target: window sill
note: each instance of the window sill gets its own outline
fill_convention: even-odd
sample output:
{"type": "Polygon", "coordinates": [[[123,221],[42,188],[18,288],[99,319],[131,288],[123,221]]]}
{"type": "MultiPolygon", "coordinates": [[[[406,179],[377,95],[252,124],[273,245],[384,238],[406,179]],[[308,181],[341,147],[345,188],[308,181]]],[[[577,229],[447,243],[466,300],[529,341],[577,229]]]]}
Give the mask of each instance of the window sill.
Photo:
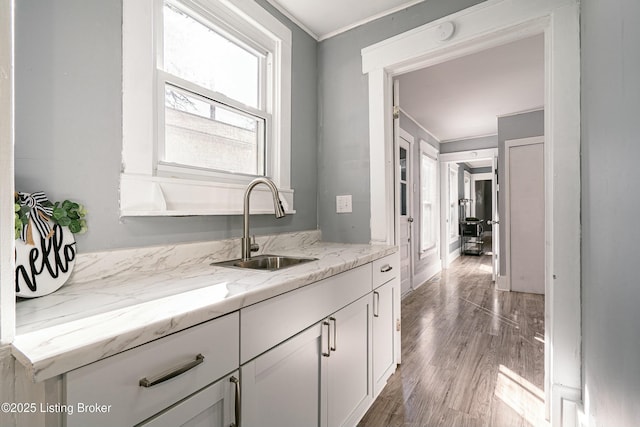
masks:
{"type": "MultiPolygon", "coordinates": [[[[120,203],[120,216],[181,216],[204,215],[242,215],[244,208],[243,204],[246,185],[190,180],[179,178],[150,176],[129,174],[121,174],[120,203]]],[[[274,212],[271,192],[265,186],[256,186],[252,192],[251,197],[251,214],[270,214],[274,212]]],[[[294,198],[294,189],[279,189],[281,200],[287,214],[294,214],[293,202],[294,198]]]]}

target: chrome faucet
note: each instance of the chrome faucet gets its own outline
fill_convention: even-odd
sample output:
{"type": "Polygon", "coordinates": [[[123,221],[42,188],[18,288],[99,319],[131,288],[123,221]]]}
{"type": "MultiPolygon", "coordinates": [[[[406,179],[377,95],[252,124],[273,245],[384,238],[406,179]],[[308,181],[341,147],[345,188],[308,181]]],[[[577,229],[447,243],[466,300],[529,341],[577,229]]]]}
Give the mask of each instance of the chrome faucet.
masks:
{"type": "Polygon", "coordinates": [[[251,251],[258,251],[258,246],[252,243],[249,236],[250,194],[255,186],[261,183],[268,186],[272,193],[276,219],[277,218],[281,218],[285,216],[284,208],[280,200],[278,190],[273,181],[265,177],[258,177],[249,183],[244,195],[244,214],[243,237],[241,241],[242,253],[242,260],[246,260],[251,258],[251,251]]]}

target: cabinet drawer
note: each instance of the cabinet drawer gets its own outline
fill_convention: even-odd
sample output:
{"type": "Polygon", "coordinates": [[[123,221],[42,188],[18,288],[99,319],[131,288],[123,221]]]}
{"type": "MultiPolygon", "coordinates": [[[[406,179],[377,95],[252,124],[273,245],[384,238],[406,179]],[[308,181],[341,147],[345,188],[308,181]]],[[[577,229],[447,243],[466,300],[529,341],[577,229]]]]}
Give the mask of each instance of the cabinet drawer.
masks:
{"type": "Polygon", "coordinates": [[[241,309],[241,360],[243,364],[324,318],[330,313],[334,312],[365,295],[371,291],[371,265],[365,265],[317,282],[251,306],[241,309]]]}
{"type": "Polygon", "coordinates": [[[239,404],[236,400],[239,396],[235,393],[237,380],[239,377],[238,370],[178,403],[154,417],[136,426],[137,427],[161,427],[194,426],[226,427],[238,424],[234,408],[239,404]]]}
{"type": "Polygon", "coordinates": [[[132,425],[148,418],[238,368],[239,364],[239,316],[236,312],[157,340],[69,372],[65,374],[66,404],[74,409],[73,414],[67,412],[66,423],[67,427],[80,426],[120,426],[132,425]],[[142,378],[151,381],[189,365],[197,365],[182,373],[165,381],[147,387],[141,386],[142,378]],[[201,361],[198,355],[204,356],[201,361]]]}
{"type": "Polygon", "coordinates": [[[399,253],[397,252],[372,262],[373,288],[374,289],[394,278],[399,276],[400,273],[399,264],[400,266],[399,253]]]}

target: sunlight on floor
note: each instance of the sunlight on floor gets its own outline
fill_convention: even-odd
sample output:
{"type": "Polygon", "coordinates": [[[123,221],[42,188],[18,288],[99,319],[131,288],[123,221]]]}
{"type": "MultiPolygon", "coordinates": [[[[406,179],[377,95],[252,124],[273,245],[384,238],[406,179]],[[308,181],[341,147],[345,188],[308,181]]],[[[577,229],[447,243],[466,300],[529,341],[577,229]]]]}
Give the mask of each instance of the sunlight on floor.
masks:
{"type": "Polygon", "coordinates": [[[515,411],[533,426],[540,427],[545,427],[549,425],[545,419],[545,411],[544,394],[542,390],[503,365],[500,365],[497,380],[495,391],[495,395],[515,411]]]}
{"type": "Polygon", "coordinates": [[[491,265],[480,265],[476,268],[481,272],[486,273],[493,273],[493,270],[491,265]]]}

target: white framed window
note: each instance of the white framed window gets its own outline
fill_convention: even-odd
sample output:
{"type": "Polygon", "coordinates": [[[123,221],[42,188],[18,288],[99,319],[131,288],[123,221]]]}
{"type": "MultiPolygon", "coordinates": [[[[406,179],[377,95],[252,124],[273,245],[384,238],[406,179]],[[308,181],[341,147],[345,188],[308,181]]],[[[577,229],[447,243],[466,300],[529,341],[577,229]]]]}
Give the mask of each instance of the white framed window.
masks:
{"type": "Polygon", "coordinates": [[[437,194],[438,184],[437,180],[438,174],[438,151],[422,139],[420,142],[420,251],[421,257],[425,256],[437,250],[437,243],[438,239],[437,232],[438,213],[437,194]]]}
{"type": "MultiPolygon", "coordinates": [[[[293,191],[290,186],[291,82],[291,32],[287,27],[255,3],[241,0],[137,0],[123,2],[123,162],[120,193],[120,211],[122,216],[159,215],[237,214],[242,212],[242,197],[247,184],[256,176],[267,176],[273,179],[280,190],[286,212],[293,213],[293,191]]],[[[274,209],[265,189],[256,188],[256,196],[252,197],[252,213],[267,213],[274,209]]]]}
{"type": "Polygon", "coordinates": [[[459,214],[458,201],[459,197],[458,190],[458,165],[452,162],[449,166],[448,178],[449,177],[449,217],[449,239],[451,243],[459,238],[459,214]]]}

